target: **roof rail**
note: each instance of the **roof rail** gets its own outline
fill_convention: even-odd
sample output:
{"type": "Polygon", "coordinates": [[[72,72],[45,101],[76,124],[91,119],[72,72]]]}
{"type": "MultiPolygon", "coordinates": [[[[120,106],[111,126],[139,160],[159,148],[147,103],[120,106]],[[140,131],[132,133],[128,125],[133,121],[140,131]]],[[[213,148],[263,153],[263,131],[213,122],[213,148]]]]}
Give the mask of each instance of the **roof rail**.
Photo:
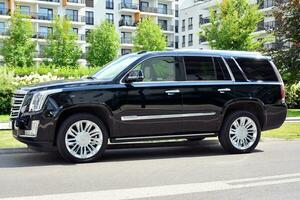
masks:
{"type": "Polygon", "coordinates": [[[142,51],[137,52],[137,54],[142,54],[148,52],[146,50],[142,50],[142,51]]]}

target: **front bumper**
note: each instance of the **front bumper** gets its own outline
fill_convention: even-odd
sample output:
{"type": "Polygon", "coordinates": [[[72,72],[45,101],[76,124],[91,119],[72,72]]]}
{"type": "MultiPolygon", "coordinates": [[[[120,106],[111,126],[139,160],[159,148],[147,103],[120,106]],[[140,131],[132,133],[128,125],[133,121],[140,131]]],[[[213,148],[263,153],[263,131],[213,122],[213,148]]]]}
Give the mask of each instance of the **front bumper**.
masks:
{"type": "Polygon", "coordinates": [[[12,128],[13,136],[19,141],[26,144],[31,148],[41,151],[52,151],[56,150],[55,141],[55,120],[51,118],[47,118],[43,117],[40,115],[34,115],[30,116],[23,116],[18,118],[12,119],[12,128]]]}

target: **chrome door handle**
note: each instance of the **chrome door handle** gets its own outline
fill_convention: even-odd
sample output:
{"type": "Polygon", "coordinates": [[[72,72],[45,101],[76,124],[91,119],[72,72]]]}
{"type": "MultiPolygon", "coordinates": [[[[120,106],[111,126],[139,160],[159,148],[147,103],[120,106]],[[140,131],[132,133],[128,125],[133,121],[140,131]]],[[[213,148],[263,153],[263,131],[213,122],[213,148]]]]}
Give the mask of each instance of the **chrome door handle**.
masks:
{"type": "Polygon", "coordinates": [[[218,92],[222,93],[229,92],[232,90],[229,88],[220,88],[222,89],[218,89],[218,92]]]}
{"type": "Polygon", "coordinates": [[[169,95],[173,95],[177,93],[180,93],[180,90],[176,89],[177,90],[168,90],[164,92],[167,93],[169,95]]]}

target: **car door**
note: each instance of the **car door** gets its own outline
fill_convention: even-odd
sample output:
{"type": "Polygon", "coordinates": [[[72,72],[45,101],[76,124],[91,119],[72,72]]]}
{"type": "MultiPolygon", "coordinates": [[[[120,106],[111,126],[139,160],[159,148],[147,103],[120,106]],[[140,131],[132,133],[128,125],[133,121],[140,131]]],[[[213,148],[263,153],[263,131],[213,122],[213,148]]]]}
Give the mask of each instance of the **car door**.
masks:
{"type": "Polygon", "coordinates": [[[126,87],[122,90],[119,96],[120,110],[116,115],[116,120],[118,123],[119,130],[115,137],[144,136],[150,136],[172,134],[182,132],[182,125],[180,122],[180,117],[182,113],[182,96],[177,81],[184,79],[183,63],[181,58],[170,56],[162,56],[149,58],[143,61],[134,68],[134,70],[142,70],[144,75],[143,81],[139,82],[134,82],[129,84],[125,84],[126,87]]]}
{"type": "Polygon", "coordinates": [[[184,89],[181,90],[183,98],[183,113],[194,114],[193,116],[182,119],[184,132],[198,132],[213,133],[219,131],[222,121],[221,115],[223,110],[224,105],[234,98],[233,92],[234,86],[233,77],[229,72],[227,67],[221,57],[203,56],[185,56],[184,59],[186,75],[186,81],[184,89]]]}

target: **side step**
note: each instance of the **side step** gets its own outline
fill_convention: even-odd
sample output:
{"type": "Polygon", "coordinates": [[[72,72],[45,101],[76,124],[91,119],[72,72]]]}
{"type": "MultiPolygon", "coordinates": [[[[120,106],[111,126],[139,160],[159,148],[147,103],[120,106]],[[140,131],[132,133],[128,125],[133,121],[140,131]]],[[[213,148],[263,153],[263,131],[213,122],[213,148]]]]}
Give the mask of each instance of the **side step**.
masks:
{"type": "Polygon", "coordinates": [[[122,143],[135,142],[150,141],[163,140],[167,140],[186,139],[196,139],[200,137],[213,137],[218,135],[215,133],[200,133],[198,134],[190,134],[172,135],[154,136],[150,136],[132,137],[114,138],[110,138],[110,143],[122,143]]]}

